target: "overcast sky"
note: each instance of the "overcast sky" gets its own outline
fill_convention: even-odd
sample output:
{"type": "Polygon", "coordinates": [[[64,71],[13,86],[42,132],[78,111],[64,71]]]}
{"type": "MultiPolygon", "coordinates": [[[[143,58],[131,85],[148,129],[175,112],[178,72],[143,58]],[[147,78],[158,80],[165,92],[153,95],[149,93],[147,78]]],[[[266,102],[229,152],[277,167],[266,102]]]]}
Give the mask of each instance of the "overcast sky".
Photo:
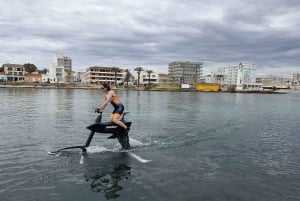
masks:
{"type": "Polygon", "coordinates": [[[138,66],[154,71],[167,72],[169,63],[173,61],[182,61],[203,62],[205,73],[222,66],[244,63],[257,65],[257,74],[267,75],[267,74],[291,76],[295,72],[300,72],[300,0],[221,0],[217,1],[199,0],[0,0],[0,64],[9,63],[33,63],[40,69],[49,68],[53,55],[57,53],[64,53],[72,59],[74,71],[83,71],[88,67],[97,65],[106,66],[115,66],[132,69],[138,66]]]}

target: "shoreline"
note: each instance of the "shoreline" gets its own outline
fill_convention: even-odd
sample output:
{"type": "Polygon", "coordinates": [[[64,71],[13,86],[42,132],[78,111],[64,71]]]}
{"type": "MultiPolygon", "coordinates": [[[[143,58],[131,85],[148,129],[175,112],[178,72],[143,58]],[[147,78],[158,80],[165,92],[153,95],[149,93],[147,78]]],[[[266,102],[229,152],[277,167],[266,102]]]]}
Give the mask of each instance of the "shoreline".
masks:
{"type": "MultiPolygon", "coordinates": [[[[240,91],[242,90],[232,92],[226,91],[204,91],[192,89],[177,89],[171,88],[173,89],[163,88],[155,88],[147,89],[143,87],[138,88],[134,88],[130,87],[131,88],[114,88],[114,90],[120,90],[127,91],[125,90],[140,91],[157,91],[162,92],[166,91],[175,92],[199,92],[220,93],[247,93],[268,94],[286,94],[292,91],[299,91],[297,90],[286,90],[282,91],[278,90],[277,91],[267,90],[250,90],[240,91]]],[[[97,90],[99,86],[89,85],[84,86],[68,85],[35,85],[37,84],[29,85],[1,85],[0,83],[0,88],[25,88],[46,89],[88,89],[97,90]]]]}

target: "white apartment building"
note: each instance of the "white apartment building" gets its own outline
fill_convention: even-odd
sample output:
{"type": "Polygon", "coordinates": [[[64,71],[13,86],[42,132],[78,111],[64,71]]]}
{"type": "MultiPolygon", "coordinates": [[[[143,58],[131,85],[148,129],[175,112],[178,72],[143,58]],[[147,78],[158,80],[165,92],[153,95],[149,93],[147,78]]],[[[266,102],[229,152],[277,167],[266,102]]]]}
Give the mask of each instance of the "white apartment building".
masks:
{"type": "Polygon", "coordinates": [[[149,80],[149,73],[146,71],[141,71],[140,76],[140,84],[145,85],[150,84],[148,83],[153,84],[167,84],[169,79],[169,78],[168,74],[166,74],[158,72],[152,71],[154,72],[150,73],[150,83],[149,80]]]}
{"type": "Polygon", "coordinates": [[[116,80],[116,85],[118,85],[124,82],[125,76],[125,74],[124,69],[122,69],[118,67],[109,67],[93,66],[95,67],[91,67],[87,68],[85,73],[84,74],[82,82],[88,84],[100,84],[106,82],[112,86],[114,86],[116,80]],[[117,72],[114,71],[116,70],[117,72]]]}
{"type": "Polygon", "coordinates": [[[205,80],[211,83],[217,83],[222,85],[223,86],[232,87],[232,86],[239,90],[253,89],[257,89],[261,88],[261,84],[260,83],[256,83],[256,65],[254,64],[244,64],[240,63],[239,65],[231,65],[223,67],[218,68],[217,70],[212,72],[210,76],[205,80]]]}
{"type": "Polygon", "coordinates": [[[70,80],[69,78],[67,79],[66,77],[69,77],[70,71],[71,73],[72,69],[72,62],[71,58],[68,57],[63,54],[58,54],[54,55],[51,63],[49,71],[49,75],[52,77],[56,77],[56,81],[59,82],[69,82],[70,80]]]}
{"type": "Polygon", "coordinates": [[[51,76],[48,74],[41,74],[42,78],[42,82],[45,83],[49,83],[53,84],[57,83],[56,77],[51,76]]]}
{"type": "Polygon", "coordinates": [[[158,82],[158,73],[157,73],[153,71],[152,73],[148,74],[150,73],[147,73],[147,71],[141,71],[140,74],[140,85],[146,85],[150,83],[151,84],[157,84],[158,82]],[[149,76],[150,74],[150,79],[149,81],[149,76]]]}
{"type": "Polygon", "coordinates": [[[4,64],[4,73],[6,77],[6,81],[11,82],[25,82],[25,69],[24,65],[16,64],[4,64]]]}

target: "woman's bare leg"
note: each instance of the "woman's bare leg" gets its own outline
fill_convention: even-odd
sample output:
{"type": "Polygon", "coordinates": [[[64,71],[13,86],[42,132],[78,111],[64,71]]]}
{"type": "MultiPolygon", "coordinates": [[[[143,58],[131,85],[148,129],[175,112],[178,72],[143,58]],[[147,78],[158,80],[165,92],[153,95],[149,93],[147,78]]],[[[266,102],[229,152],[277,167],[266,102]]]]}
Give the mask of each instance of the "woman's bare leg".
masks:
{"type": "Polygon", "coordinates": [[[127,128],[127,127],[123,122],[118,119],[120,118],[114,118],[113,116],[112,121],[112,122],[120,126],[126,130],[127,128]]]}

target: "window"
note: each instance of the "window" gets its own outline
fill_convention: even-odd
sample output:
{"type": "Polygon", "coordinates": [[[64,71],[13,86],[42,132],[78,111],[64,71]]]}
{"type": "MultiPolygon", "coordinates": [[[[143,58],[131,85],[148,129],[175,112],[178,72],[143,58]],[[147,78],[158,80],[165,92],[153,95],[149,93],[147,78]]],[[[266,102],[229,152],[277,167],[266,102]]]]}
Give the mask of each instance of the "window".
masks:
{"type": "Polygon", "coordinates": [[[59,66],[64,65],[64,59],[58,59],[58,64],[59,66]]]}

